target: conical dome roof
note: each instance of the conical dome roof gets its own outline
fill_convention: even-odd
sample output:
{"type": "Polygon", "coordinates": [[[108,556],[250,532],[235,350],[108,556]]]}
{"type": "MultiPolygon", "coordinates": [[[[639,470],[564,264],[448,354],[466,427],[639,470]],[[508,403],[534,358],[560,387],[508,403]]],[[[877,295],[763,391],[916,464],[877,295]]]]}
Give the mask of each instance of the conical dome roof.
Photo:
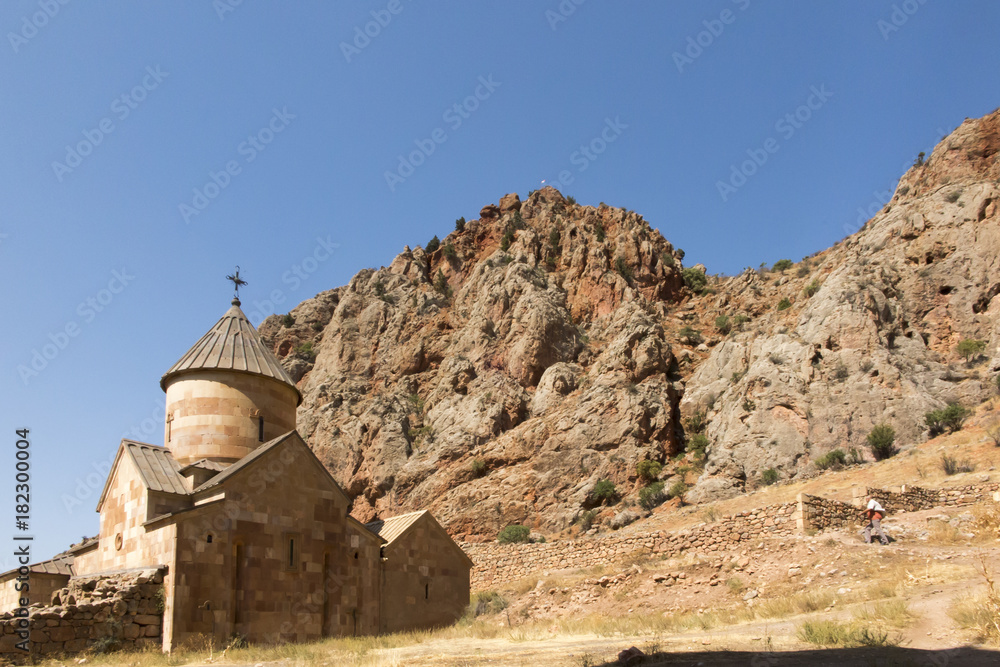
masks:
{"type": "Polygon", "coordinates": [[[271,351],[262,342],[257,331],[240,308],[240,300],[234,299],[231,307],[213,327],[178,360],[161,378],[160,385],[165,391],[167,381],[176,375],[201,370],[228,370],[268,377],[285,383],[295,389],[300,404],[302,398],[294,382],[271,351]]]}

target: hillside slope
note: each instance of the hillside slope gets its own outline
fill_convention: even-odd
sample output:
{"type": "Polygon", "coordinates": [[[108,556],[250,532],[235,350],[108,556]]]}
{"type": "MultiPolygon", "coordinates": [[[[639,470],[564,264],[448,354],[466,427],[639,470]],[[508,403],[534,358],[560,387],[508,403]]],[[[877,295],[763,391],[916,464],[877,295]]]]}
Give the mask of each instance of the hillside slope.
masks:
{"type": "MultiPolygon", "coordinates": [[[[406,248],[387,268],[360,271],[348,285],[322,293],[294,308],[289,319],[272,315],[260,328],[304,393],[298,429],[354,500],[353,513],[360,519],[428,507],[454,535],[468,539],[490,539],[507,523],[525,523],[543,532],[561,531],[593,504],[590,493],[597,481],[610,478],[622,494],[633,499],[640,486],[635,465],[644,458],[667,462],[686,447],[684,426],[698,412],[707,417],[708,461],[688,500],[730,496],[755,485],[761,471],[772,466],[786,477],[810,473],[812,459],[835,446],[858,446],[874,423],[890,421],[903,442],[921,440],[924,412],[954,400],[972,403],[986,396],[998,366],[994,297],[1000,292],[998,195],[1000,113],[965,123],[937,147],[928,162],[905,174],[892,201],[860,233],[782,273],[749,271],[730,279],[709,278],[708,291],[697,297],[683,282],[682,255],[639,215],[619,208],[578,206],[550,187],[533,193],[523,202],[509,194],[432,250],[406,248]],[[988,340],[989,363],[966,367],[952,350],[963,337],[988,340]],[[747,319],[724,334],[714,324],[720,315],[747,319]],[[819,289],[808,299],[803,290],[811,284],[819,289]],[[776,310],[782,297],[793,305],[776,310]]],[[[675,461],[661,477],[671,483],[684,477],[675,461]]]]}

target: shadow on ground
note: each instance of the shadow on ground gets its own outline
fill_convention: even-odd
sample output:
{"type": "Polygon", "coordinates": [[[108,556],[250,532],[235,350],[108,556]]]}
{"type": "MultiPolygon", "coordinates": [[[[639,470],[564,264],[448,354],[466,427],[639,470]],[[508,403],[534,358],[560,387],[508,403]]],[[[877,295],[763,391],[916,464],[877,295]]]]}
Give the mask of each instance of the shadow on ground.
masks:
{"type": "MultiPolygon", "coordinates": [[[[981,667],[1000,665],[1000,651],[995,651],[966,647],[942,650],[925,650],[895,647],[880,648],[820,649],[814,650],[770,652],[720,651],[651,654],[629,665],[644,667],[683,665],[687,666],[722,667],[738,666],[765,667],[808,666],[813,667],[840,666],[887,667],[981,667]]],[[[617,660],[605,663],[599,667],[619,666],[623,664],[617,660]]]]}

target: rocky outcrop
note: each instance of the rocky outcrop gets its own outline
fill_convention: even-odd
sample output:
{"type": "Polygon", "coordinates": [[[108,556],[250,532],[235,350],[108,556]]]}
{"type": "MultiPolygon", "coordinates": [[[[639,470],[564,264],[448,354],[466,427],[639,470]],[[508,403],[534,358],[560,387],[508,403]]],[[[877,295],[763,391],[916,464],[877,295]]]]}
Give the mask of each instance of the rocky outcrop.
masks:
{"type": "Polygon", "coordinates": [[[705,473],[688,499],[695,500],[738,494],[770,467],[787,477],[810,472],[809,461],[835,447],[865,449],[865,438],[875,424],[890,423],[902,445],[927,438],[924,414],[954,401],[971,406],[995,392],[994,373],[1000,369],[997,295],[1000,291],[1000,199],[998,150],[1000,146],[1000,112],[982,119],[966,122],[938,145],[928,161],[904,174],[891,201],[861,230],[831,249],[781,273],[748,272],[717,285],[718,295],[698,302],[702,313],[748,314],[754,319],[720,343],[687,381],[681,410],[688,415],[704,411],[709,423],[706,432],[711,444],[705,473]],[[986,341],[985,356],[968,364],[954,349],[963,338],[986,341]],[[792,304],[785,310],[777,310],[783,297],[792,304]]]}
{"type": "Polygon", "coordinates": [[[505,524],[524,523],[544,532],[561,531],[595,503],[589,494],[598,480],[611,479],[622,497],[634,500],[640,487],[635,464],[646,458],[666,463],[661,480],[698,482],[685,498],[691,502],[737,494],[759,483],[761,474],[772,467],[783,478],[813,474],[815,459],[835,447],[861,449],[874,424],[890,423],[901,445],[926,438],[923,414],[955,400],[970,405],[988,396],[1000,359],[997,325],[1000,249],[1000,113],[966,122],[936,148],[927,161],[905,173],[891,201],[862,230],[826,251],[778,271],[750,270],[731,278],[709,276],[707,289],[695,295],[682,280],[682,255],[639,215],[621,209],[578,205],[547,187],[523,200],[509,193],[430,249],[406,247],[386,268],[361,270],[347,285],[306,300],[285,317],[271,316],[260,328],[304,393],[298,428],[354,500],[353,513],[362,520],[427,507],[453,534],[466,539],[491,539],[505,524]],[[687,471],[671,460],[703,425],[708,444],[703,473],[687,471]],[[965,337],[986,341],[985,359],[966,363],[954,350],[965,337]]]}
{"type": "Polygon", "coordinates": [[[521,202],[516,194],[508,195],[429,251],[406,248],[387,268],[360,271],[347,286],[318,295],[284,316],[268,318],[260,330],[298,382],[305,398],[298,415],[299,430],[354,500],[353,514],[363,520],[408,509],[429,508],[454,534],[492,537],[507,523],[526,523],[546,531],[562,530],[581,511],[590,489],[601,478],[628,485],[639,459],[663,459],[683,446],[676,418],[681,394],[670,335],[660,322],[667,307],[687,296],[672,247],[637,214],[617,209],[571,205],[556,190],[546,187],[521,202]]]}

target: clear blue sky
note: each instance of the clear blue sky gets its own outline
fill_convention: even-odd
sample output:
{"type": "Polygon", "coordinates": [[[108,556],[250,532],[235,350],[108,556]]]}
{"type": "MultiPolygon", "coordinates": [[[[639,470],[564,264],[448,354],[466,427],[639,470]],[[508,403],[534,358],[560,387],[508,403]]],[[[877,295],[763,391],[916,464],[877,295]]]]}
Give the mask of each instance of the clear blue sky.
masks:
{"type": "Polygon", "coordinates": [[[967,117],[979,117],[1000,105],[1000,4],[987,1],[766,2],[759,0],[680,2],[469,1],[261,2],[212,1],[109,3],[57,0],[4,0],[0,13],[0,261],[5,319],[0,365],[4,457],[0,462],[0,540],[14,533],[14,429],[32,429],[32,528],[40,558],[97,531],[96,502],[106,465],[125,432],[161,444],[162,395],[157,379],[227,309],[231,291],[223,278],[238,263],[249,282],[243,306],[254,321],[347,281],[363,267],[386,265],[402,248],[451,231],[456,217],[476,218],[481,205],[570,176],[565,192],[590,205],[602,202],[637,210],[695,262],[722,273],[820,251],[856,228],[861,209],[877,210],[905,166],[967,117]],[[22,375],[47,344],[50,358],[37,375],[22,375]],[[749,178],[730,181],[733,169],[755,155],[749,178]],[[283,300],[269,309],[265,302],[273,291],[283,300]]]}

